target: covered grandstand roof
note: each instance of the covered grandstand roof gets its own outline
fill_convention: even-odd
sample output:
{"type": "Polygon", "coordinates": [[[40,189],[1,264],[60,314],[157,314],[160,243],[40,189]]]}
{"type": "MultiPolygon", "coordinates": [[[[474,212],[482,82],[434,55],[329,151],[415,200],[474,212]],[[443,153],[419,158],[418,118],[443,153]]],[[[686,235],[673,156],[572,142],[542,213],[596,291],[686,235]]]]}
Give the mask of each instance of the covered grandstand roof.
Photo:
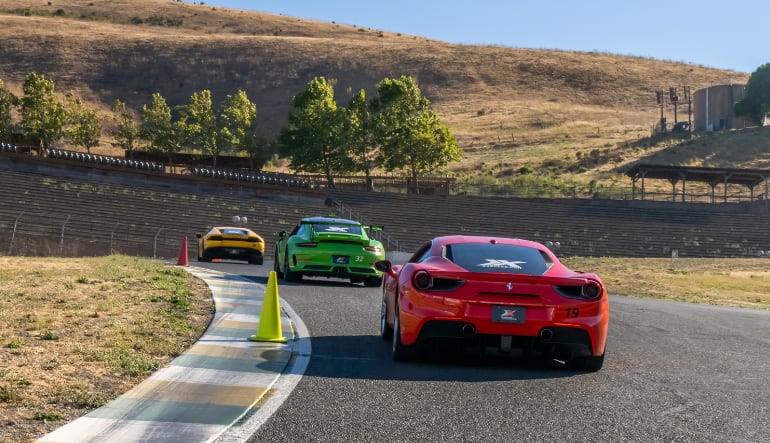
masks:
{"type": "Polygon", "coordinates": [[[711,168],[705,167],[673,166],[641,164],[632,167],[625,173],[635,181],[642,178],[653,179],[665,179],[673,183],[680,181],[694,181],[707,183],[713,186],[719,184],[738,184],[753,188],[770,177],[770,170],[760,169],[711,168]]]}
{"type": "Polygon", "coordinates": [[[633,181],[633,198],[636,198],[636,183],[641,179],[641,198],[645,200],[645,179],[665,179],[673,185],[672,199],[676,199],[677,189],[677,183],[681,182],[681,200],[686,201],[686,182],[699,182],[708,184],[711,188],[711,201],[715,202],[714,188],[722,184],[724,191],[724,201],[728,200],[728,186],[733,185],[745,186],[749,191],[751,200],[756,199],[754,191],[757,186],[764,183],[763,193],[758,198],[766,200],[769,192],[768,185],[768,179],[770,179],[770,170],[762,169],[743,169],[676,166],[643,164],[639,164],[630,168],[626,173],[633,181]]]}

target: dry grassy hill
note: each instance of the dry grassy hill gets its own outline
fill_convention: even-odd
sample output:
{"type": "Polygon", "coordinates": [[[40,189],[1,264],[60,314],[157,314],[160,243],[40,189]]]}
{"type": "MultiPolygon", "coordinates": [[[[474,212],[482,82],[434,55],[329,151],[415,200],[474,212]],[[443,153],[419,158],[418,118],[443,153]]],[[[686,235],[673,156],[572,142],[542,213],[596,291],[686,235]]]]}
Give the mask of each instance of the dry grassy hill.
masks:
{"type": "MultiPolygon", "coordinates": [[[[707,154],[676,156],[664,145],[639,144],[659,117],[654,91],[685,84],[696,90],[708,85],[747,82],[749,74],[675,62],[607,54],[451,44],[419,37],[331,23],[168,0],[127,0],[99,1],[67,0],[4,0],[0,6],[0,78],[18,95],[26,73],[39,72],[54,81],[58,92],[73,91],[103,112],[105,125],[109,125],[109,105],[118,98],[135,110],[150,102],[151,93],[158,92],[172,105],[186,103],[193,92],[210,89],[216,101],[242,88],[257,105],[261,131],[273,135],[286,123],[292,97],[317,75],[335,79],[338,104],[345,106],[352,94],[363,88],[373,97],[376,83],[386,77],[414,76],[444,123],[449,126],[466,155],[462,162],[449,167],[459,177],[483,175],[493,181],[512,176],[523,164],[543,173],[573,174],[576,180],[618,180],[620,166],[657,154],[656,161],[718,164],[722,166],[756,166],[753,154],[743,156],[738,164],[722,165],[720,144],[709,138],[707,154]],[[602,161],[574,168],[592,152],[601,152],[602,161]]],[[[765,131],[752,137],[752,151],[767,151],[770,137],[765,131]]],[[[101,150],[110,150],[106,136],[101,150]]]]}

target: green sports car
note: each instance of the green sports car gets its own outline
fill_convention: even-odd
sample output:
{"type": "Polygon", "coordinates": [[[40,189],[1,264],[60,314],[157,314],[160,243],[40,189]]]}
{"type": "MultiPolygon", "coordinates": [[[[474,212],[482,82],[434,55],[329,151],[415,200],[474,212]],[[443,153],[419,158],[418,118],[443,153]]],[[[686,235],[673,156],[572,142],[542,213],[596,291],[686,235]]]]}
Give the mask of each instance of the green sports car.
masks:
{"type": "Polygon", "coordinates": [[[362,283],[367,287],[379,287],[382,283],[382,273],[374,268],[374,262],[385,259],[385,253],[382,242],[368,237],[367,230],[381,230],[382,226],[367,226],[353,220],[323,217],[310,217],[301,219],[300,223],[288,234],[284,231],[279,234],[275,250],[274,269],[277,275],[290,282],[298,282],[305,276],[318,276],[350,279],[351,283],[362,283]]]}

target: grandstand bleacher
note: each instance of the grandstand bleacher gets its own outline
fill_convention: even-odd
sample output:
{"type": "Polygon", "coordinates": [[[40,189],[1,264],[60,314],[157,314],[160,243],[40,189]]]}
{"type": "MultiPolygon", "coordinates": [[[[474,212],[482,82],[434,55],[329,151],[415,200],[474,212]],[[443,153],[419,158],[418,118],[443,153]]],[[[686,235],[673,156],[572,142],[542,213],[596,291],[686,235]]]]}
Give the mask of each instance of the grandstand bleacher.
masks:
{"type": "MultiPolygon", "coordinates": [[[[319,215],[356,218],[370,224],[384,225],[387,248],[408,252],[434,236],[449,234],[496,235],[518,237],[559,245],[557,254],[571,256],[686,257],[756,257],[770,249],[770,215],[755,204],[723,203],[719,204],[580,199],[536,199],[406,194],[321,188],[289,175],[239,171],[240,176],[210,177],[209,168],[191,169],[187,175],[166,174],[151,165],[127,167],[106,156],[78,156],[54,149],[43,156],[29,156],[10,151],[0,157],[0,180],[4,188],[0,196],[0,253],[20,255],[101,255],[116,251],[135,255],[175,257],[184,236],[189,239],[211,226],[229,224],[235,215],[248,217],[249,226],[267,239],[270,252],[278,232],[291,229],[301,217],[319,215]]],[[[189,255],[197,254],[193,244],[189,255]]]]}

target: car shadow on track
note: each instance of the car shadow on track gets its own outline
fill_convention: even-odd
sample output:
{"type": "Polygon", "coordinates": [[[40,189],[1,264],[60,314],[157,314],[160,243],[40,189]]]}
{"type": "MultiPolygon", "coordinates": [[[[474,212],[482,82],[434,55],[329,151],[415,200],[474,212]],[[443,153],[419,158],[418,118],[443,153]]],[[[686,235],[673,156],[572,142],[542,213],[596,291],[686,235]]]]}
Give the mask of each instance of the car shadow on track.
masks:
{"type": "MultiPolygon", "coordinates": [[[[309,337],[312,351],[304,375],[334,378],[411,381],[454,381],[477,382],[501,380],[521,380],[550,379],[590,375],[585,373],[568,370],[552,360],[545,360],[517,355],[495,355],[474,350],[460,352],[451,348],[434,346],[418,354],[417,358],[404,362],[393,361],[391,354],[391,342],[383,340],[379,335],[335,335],[309,337]]],[[[353,288],[381,290],[377,288],[367,288],[342,279],[304,278],[302,282],[290,283],[278,278],[279,286],[312,286],[332,288],[353,288]]],[[[269,277],[254,275],[241,275],[257,283],[267,284],[269,277]]]]}
{"type": "Polygon", "coordinates": [[[323,336],[311,338],[312,354],[305,375],[334,378],[372,379],[381,380],[416,381],[453,381],[476,382],[511,380],[551,379],[591,375],[565,369],[557,362],[519,356],[491,355],[470,351],[461,351],[437,348],[433,348],[421,353],[415,359],[404,362],[396,362],[391,358],[390,343],[382,340],[379,336],[323,336]]]}

